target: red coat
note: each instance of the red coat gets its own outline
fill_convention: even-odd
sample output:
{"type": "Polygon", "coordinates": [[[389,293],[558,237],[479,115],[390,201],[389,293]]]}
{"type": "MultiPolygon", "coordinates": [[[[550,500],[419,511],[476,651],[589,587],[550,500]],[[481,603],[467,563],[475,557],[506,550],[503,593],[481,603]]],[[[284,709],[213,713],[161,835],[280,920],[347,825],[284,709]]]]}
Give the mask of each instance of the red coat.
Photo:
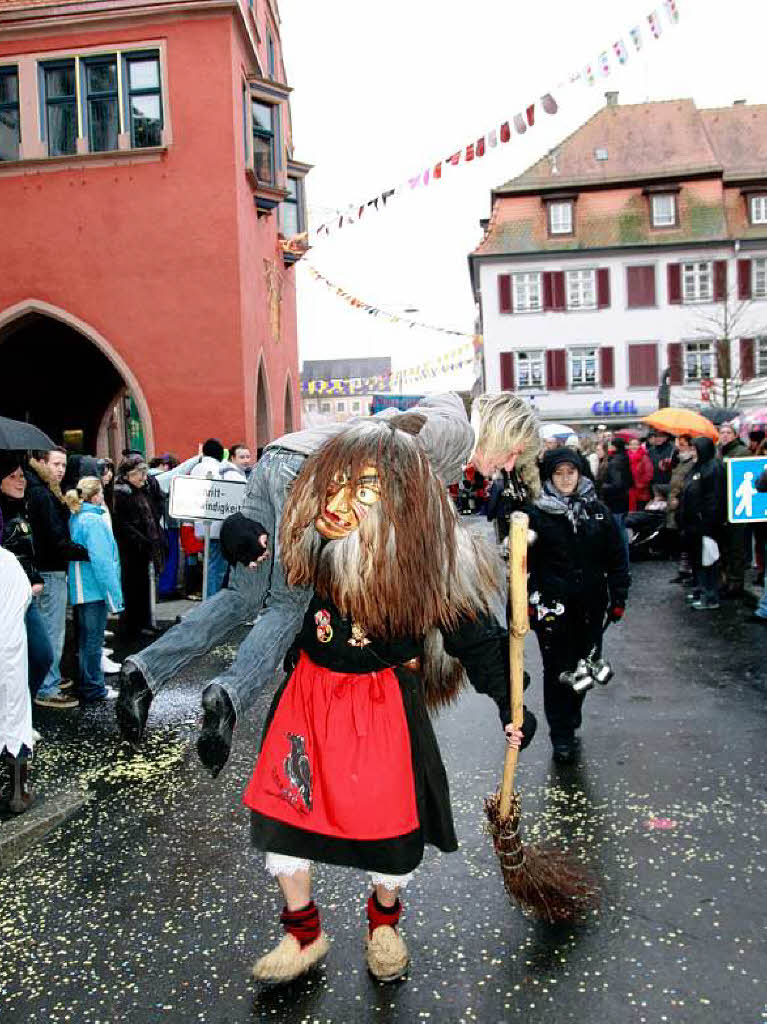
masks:
{"type": "Polygon", "coordinates": [[[627,450],[634,485],[629,491],[629,511],[636,511],[639,502],[646,502],[650,500],[652,495],[650,485],[655,471],[652,462],[644,448],[640,447],[637,451],[627,450]]]}

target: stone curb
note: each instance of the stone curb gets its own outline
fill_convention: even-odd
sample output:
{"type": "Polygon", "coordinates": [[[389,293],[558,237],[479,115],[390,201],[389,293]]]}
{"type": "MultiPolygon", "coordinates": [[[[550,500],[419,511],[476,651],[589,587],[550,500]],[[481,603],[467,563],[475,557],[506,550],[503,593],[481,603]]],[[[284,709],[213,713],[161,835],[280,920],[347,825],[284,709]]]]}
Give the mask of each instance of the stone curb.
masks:
{"type": "Polygon", "coordinates": [[[95,793],[72,789],[59,792],[38,803],[34,803],[27,811],[17,817],[4,822],[0,827],[0,869],[6,870],[25,853],[28,848],[39,841],[60,824],[70,818],[94,798],[95,793]]]}

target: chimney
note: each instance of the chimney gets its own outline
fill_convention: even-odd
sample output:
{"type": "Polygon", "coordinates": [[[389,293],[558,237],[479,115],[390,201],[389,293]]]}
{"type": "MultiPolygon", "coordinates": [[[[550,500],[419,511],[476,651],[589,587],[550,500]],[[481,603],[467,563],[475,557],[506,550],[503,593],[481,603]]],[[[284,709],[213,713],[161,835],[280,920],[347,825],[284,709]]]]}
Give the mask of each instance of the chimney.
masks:
{"type": "Polygon", "coordinates": [[[737,106],[740,105],[746,105],[746,99],[742,98],[741,99],[737,99],[733,101],[733,105],[737,106]]]}
{"type": "Polygon", "coordinates": [[[606,106],[610,107],[618,105],[618,99],[619,95],[618,91],[606,91],[605,94],[606,106]]]}

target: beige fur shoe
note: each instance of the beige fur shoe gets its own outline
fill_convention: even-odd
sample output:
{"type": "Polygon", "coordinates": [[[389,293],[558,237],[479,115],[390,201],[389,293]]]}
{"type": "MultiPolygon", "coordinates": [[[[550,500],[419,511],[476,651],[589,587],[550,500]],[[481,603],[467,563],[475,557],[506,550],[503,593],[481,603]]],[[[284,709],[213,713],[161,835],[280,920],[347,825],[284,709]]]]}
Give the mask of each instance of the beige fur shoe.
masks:
{"type": "Polygon", "coordinates": [[[408,950],[405,941],[395,929],[389,926],[382,925],[374,929],[372,936],[366,937],[365,950],[368,969],[377,980],[383,982],[392,982],[404,977],[407,972],[410,961],[408,950]]]}
{"type": "Polygon", "coordinates": [[[256,981],[269,985],[275,985],[287,983],[307,972],[321,961],[326,955],[329,949],[329,940],[325,933],[321,932],[318,938],[302,949],[298,940],[292,934],[285,934],[276,947],[257,961],[252,970],[252,976],[256,981]]]}

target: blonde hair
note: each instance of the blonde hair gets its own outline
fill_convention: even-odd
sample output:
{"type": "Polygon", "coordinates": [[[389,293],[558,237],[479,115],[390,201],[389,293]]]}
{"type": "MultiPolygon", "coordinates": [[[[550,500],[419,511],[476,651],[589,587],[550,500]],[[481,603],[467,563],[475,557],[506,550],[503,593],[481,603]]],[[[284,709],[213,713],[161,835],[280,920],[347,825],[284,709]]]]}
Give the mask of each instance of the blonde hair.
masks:
{"type": "Polygon", "coordinates": [[[80,479],[77,485],[76,489],[69,490],[64,496],[64,500],[72,513],[80,513],[83,502],[90,501],[99,491],[103,491],[103,486],[100,478],[89,476],[80,479]]]}
{"type": "Polygon", "coordinates": [[[475,448],[490,456],[507,454],[515,450],[519,451],[515,469],[523,482],[535,497],[540,489],[540,481],[536,462],[541,446],[539,433],[540,423],[535,411],[526,400],[510,392],[502,392],[497,394],[482,394],[475,400],[473,412],[478,412],[479,418],[475,448]]]}

